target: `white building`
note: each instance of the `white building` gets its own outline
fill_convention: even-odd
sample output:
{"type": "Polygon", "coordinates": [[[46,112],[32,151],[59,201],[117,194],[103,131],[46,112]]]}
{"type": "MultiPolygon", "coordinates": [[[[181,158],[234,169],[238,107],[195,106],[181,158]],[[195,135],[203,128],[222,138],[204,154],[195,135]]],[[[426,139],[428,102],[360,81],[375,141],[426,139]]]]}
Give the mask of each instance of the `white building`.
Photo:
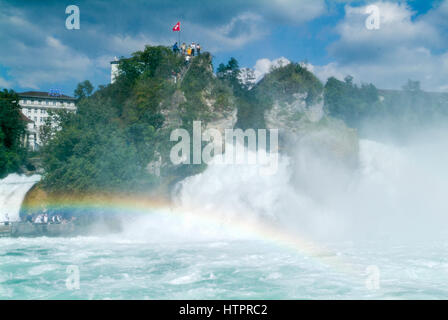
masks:
{"type": "MultiPolygon", "coordinates": [[[[49,110],[65,110],[74,112],[76,111],[75,98],[61,94],[57,95],[46,92],[29,91],[17,94],[20,96],[19,103],[22,112],[25,117],[30,120],[27,124],[27,129],[28,133],[25,142],[27,143],[31,150],[37,150],[42,143],[40,137],[40,129],[45,123],[49,115],[49,110]]],[[[57,127],[57,123],[52,122],[52,126],[57,127]]]]}
{"type": "Polygon", "coordinates": [[[111,83],[113,84],[118,76],[119,74],[119,61],[117,57],[116,57],[113,59],[115,60],[110,62],[111,66],[111,83]]]}

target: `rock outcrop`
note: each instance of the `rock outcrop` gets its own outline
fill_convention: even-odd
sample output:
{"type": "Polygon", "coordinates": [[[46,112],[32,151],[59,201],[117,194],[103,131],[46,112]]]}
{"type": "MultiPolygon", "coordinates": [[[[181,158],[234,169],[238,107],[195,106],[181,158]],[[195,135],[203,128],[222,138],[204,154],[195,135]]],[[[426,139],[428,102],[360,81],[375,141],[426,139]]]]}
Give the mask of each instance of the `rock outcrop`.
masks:
{"type": "Polygon", "coordinates": [[[356,167],[358,163],[358,138],[356,130],[347,127],[344,122],[328,116],[323,109],[322,87],[316,84],[315,87],[310,88],[309,83],[302,85],[304,79],[313,79],[313,75],[299,66],[292,68],[288,66],[276,70],[267,76],[268,86],[262,84],[257,90],[262,90],[263,94],[272,97],[272,105],[263,112],[267,129],[279,129],[280,141],[280,149],[288,153],[306,149],[317,156],[327,158],[332,161],[339,163],[348,168],[356,167]],[[315,97],[310,98],[311,92],[315,97]]]}

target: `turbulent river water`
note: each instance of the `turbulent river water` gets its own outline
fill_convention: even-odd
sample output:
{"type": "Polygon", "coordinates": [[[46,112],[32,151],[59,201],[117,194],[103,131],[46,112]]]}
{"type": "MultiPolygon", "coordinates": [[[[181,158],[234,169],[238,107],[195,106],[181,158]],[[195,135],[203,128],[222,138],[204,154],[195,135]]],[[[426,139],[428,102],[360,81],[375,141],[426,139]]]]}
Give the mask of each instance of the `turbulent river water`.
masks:
{"type": "Polygon", "coordinates": [[[277,175],[263,176],[252,166],[210,165],[204,173],[185,180],[178,186],[176,204],[165,208],[147,208],[137,216],[127,218],[124,231],[117,235],[67,238],[0,238],[0,299],[50,298],[91,299],[316,299],[408,299],[445,298],[448,294],[448,245],[446,192],[448,185],[448,174],[445,168],[448,158],[445,139],[432,139],[404,147],[398,147],[362,139],[360,146],[360,168],[354,172],[346,172],[327,162],[296,157],[280,157],[277,175]]]}
{"type": "Polygon", "coordinates": [[[119,237],[111,238],[82,237],[84,238],[60,239],[39,238],[35,239],[2,239],[0,250],[1,263],[0,284],[0,296],[4,299],[177,299],[362,299],[406,299],[445,298],[448,294],[448,263],[446,243],[428,243],[416,246],[369,243],[357,244],[348,242],[334,245],[336,257],[343,257],[351,260],[351,266],[360,273],[347,273],[327,264],[332,258],[323,261],[262,241],[219,241],[172,243],[158,243],[123,239],[119,237]],[[80,279],[79,290],[74,286],[67,286],[73,265],[78,266],[80,279]],[[379,286],[370,283],[369,277],[375,277],[376,267],[379,272],[379,286]]]}

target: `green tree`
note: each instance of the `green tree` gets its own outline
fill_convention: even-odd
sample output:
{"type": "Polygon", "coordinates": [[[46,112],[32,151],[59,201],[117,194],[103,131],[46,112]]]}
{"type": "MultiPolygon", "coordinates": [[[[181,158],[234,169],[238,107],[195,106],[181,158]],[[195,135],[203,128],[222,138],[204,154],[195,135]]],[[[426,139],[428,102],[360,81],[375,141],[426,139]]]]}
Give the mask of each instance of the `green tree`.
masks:
{"type": "Polygon", "coordinates": [[[255,89],[262,100],[267,100],[271,105],[273,100],[290,103],[296,99],[295,94],[299,93],[306,94],[306,102],[308,106],[320,101],[323,88],[322,84],[317,77],[304,67],[297,63],[291,63],[287,65],[273,70],[262,79],[255,89]]]}
{"type": "MultiPolygon", "coordinates": [[[[42,151],[43,164],[45,172],[43,185],[49,192],[75,192],[79,193],[98,191],[104,192],[118,190],[149,190],[159,179],[147,170],[148,163],[154,160],[157,149],[166,147],[168,139],[162,129],[164,122],[164,117],[161,112],[163,108],[170,105],[170,98],[179,85],[173,82],[172,72],[181,72],[184,62],[182,58],[173,54],[171,50],[162,46],[154,47],[147,46],[144,51],[134,52],[130,58],[119,60],[119,75],[113,84],[99,88],[93,94],[86,82],[79,84],[76,96],[79,100],[76,113],[58,112],[53,114],[54,120],[60,124],[60,130],[48,129],[46,143],[42,151]]],[[[193,77],[188,85],[193,85],[198,80],[193,77]]],[[[200,60],[194,59],[193,63],[200,60]]]]}
{"type": "Polygon", "coordinates": [[[74,95],[75,97],[78,101],[82,99],[90,96],[93,92],[94,87],[93,86],[89,80],[85,80],[85,81],[78,83],[77,87],[74,92],[74,95]]]}
{"type": "Polygon", "coordinates": [[[221,63],[218,67],[217,71],[217,75],[219,78],[228,80],[232,85],[237,86],[238,86],[238,77],[240,73],[239,64],[237,60],[235,58],[231,57],[228,62],[227,65],[225,65],[221,63]]]}
{"type": "Polygon", "coordinates": [[[20,166],[26,162],[26,150],[22,143],[22,139],[26,133],[25,128],[25,122],[21,113],[19,103],[18,105],[19,98],[14,91],[5,89],[0,92],[0,178],[12,172],[16,172],[20,170],[20,166]]]}
{"type": "Polygon", "coordinates": [[[343,82],[333,77],[328,79],[324,89],[324,94],[325,108],[331,116],[342,119],[349,125],[353,127],[359,127],[361,122],[368,117],[373,115],[380,110],[378,91],[374,85],[370,84],[363,84],[359,87],[353,83],[353,77],[347,76],[343,82]]]}

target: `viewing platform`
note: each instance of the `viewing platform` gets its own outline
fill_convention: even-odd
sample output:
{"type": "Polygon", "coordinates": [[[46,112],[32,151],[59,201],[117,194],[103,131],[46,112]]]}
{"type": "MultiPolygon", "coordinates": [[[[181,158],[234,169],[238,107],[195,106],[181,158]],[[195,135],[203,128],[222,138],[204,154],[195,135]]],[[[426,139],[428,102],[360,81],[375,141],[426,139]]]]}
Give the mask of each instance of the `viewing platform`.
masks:
{"type": "Polygon", "coordinates": [[[7,224],[0,224],[0,237],[38,237],[43,236],[52,237],[73,236],[79,234],[79,229],[73,222],[51,224],[53,223],[44,224],[25,222],[11,222],[7,224]]]}

